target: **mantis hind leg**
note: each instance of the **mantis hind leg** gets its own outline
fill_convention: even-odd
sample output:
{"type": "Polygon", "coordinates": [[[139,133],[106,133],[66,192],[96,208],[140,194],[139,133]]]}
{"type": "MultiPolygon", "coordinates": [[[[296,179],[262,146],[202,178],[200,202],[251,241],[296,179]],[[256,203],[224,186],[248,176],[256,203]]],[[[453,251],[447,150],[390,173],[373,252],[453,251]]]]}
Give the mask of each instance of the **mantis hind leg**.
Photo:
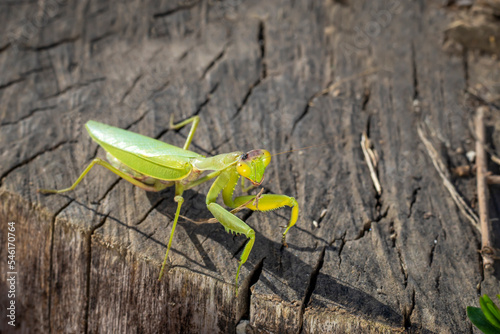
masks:
{"type": "Polygon", "coordinates": [[[109,163],[99,158],[94,159],[73,184],[71,187],[59,190],[53,189],[39,189],[38,191],[45,194],[52,193],[63,193],[69,191],[74,190],[76,187],[83,179],[93,166],[100,165],[106,168],[115,174],[121,177],[131,183],[139,187],[148,191],[159,191],[165,188],[168,185],[157,182],[153,185],[147,185],[140,181],[127,174],[113,166],[109,163]]]}
{"type": "Polygon", "coordinates": [[[193,123],[183,148],[184,150],[188,150],[189,147],[193,138],[199,122],[199,116],[194,116],[179,123],[175,124],[174,125],[173,118],[174,120],[174,116],[172,113],[170,120],[170,128],[173,129],[179,129],[190,123],[193,123]]]}

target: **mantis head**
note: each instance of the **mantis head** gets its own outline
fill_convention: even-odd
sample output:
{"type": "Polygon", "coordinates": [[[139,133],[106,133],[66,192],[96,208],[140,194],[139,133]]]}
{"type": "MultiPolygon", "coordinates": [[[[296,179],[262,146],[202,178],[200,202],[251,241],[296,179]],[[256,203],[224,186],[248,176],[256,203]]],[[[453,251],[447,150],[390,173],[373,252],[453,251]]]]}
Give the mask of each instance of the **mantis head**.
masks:
{"type": "Polygon", "coordinates": [[[271,160],[271,154],[266,150],[260,149],[256,149],[248,152],[242,155],[239,159],[236,166],[237,172],[242,176],[250,180],[254,186],[258,186],[263,182],[265,169],[269,164],[271,160]]]}

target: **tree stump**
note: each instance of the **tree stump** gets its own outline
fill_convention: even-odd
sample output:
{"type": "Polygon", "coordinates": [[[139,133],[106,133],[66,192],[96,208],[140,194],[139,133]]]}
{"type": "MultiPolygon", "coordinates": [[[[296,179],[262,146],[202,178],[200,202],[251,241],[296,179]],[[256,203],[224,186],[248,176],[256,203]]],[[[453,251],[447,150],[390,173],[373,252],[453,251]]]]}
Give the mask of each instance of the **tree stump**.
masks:
{"type": "MultiPolygon", "coordinates": [[[[444,6],[434,1],[178,1],[49,1],[0,3],[0,65],[3,70],[0,79],[0,163],[1,273],[15,272],[15,298],[8,297],[10,285],[2,278],[0,304],[3,311],[15,300],[15,328],[2,316],[1,332],[58,332],[231,333],[237,329],[255,333],[358,333],[363,332],[472,333],[465,306],[478,304],[478,294],[500,294],[499,273],[482,272],[479,234],[453,202],[416,131],[422,123],[449,168],[467,163],[464,152],[474,149],[474,136],[467,125],[477,104],[490,104],[489,139],[498,147],[500,138],[491,131],[500,121],[497,104],[467,92],[483,83],[490,91],[498,89],[499,62],[493,57],[466,48],[454,52],[443,49],[445,27],[467,9],[444,6]],[[101,167],[94,168],[73,192],[47,196],[36,193],[39,188],[61,189],[70,186],[93,158],[105,155],[83,129],[86,121],[96,120],[181,146],[190,128],[170,130],[168,126],[171,114],[177,122],[196,114],[202,118],[190,149],[204,155],[264,148],[275,154],[313,145],[321,146],[273,156],[263,186],[266,192],[295,196],[300,206],[299,223],[288,232],[288,248],[281,246],[282,226],[287,224],[291,210],[238,213],[256,232],[256,244],[240,275],[241,290],[236,297],[233,282],[245,237],[228,235],[220,224],[198,224],[181,219],[177,227],[165,277],[157,281],[176,207],[172,189],[152,194],[137,188],[101,167]],[[363,132],[379,158],[371,172],[360,143],[363,132]],[[8,222],[15,222],[15,267],[8,268],[8,222]],[[372,174],[380,181],[380,194],[374,187],[372,174]]],[[[204,201],[210,182],[187,192],[181,214],[195,221],[211,217],[204,201]]],[[[455,178],[452,182],[469,205],[474,203],[475,179],[455,178]]],[[[498,193],[492,187],[491,218],[497,217],[498,193]]]]}

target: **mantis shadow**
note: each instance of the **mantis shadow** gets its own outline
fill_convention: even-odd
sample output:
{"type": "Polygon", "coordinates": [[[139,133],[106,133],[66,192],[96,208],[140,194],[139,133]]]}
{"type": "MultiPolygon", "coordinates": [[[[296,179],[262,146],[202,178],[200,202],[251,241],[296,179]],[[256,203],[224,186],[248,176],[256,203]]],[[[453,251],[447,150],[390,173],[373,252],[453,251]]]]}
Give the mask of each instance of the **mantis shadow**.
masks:
{"type": "MultiPolygon", "coordinates": [[[[261,275],[259,279],[267,288],[287,302],[294,302],[288,298],[270,278],[280,281],[295,291],[297,296],[304,296],[307,288],[302,280],[296,277],[309,277],[315,268],[281,245],[281,234],[274,239],[270,239],[255,229],[256,236],[254,246],[248,260],[244,265],[250,271],[261,259],[266,258],[264,262],[264,270],[267,275],[261,275]],[[300,275],[290,276],[290,267],[300,275]]],[[[350,311],[351,313],[360,315],[393,326],[401,326],[403,319],[401,314],[364,292],[358,289],[320,272],[317,277],[317,283],[324,286],[320,289],[316,288],[313,292],[319,294],[321,298],[350,311]]],[[[234,272],[237,267],[237,259],[247,240],[244,236],[234,237],[224,231],[223,225],[217,224],[203,223],[199,224],[180,218],[177,225],[185,230],[196,250],[203,260],[203,264],[193,260],[192,256],[177,249],[174,242],[171,251],[186,257],[189,262],[193,262],[207,270],[216,273],[221,269],[212,261],[201,240],[210,239],[224,247],[234,256],[234,272]]],[[[200,221],[211,217],[211,213],[206,207],[205,202],[206,196],[188,189],[183,195],[185,200],[180,214],[188,217],[194,221],[200,221]]],[[[174,190],[166,190],[159,193],[147,193],[148,198],[153,206],[161,197],[166,199],[154,209],[171,220],[173,220],[177,205],[173,200],[174,190]]],[[[311,245],[304,247],[290,244],[290,248],[297,249],[302,252],[319,253],[317,246],[311,245]]],[[[243,214],[243,220],[254,214],[270,214],[260,212],[243,214]]],[[[319,299],[315,297],[315,303],[321,306],[328,307],[319,299]]],[[[339,251],[334,247],[329,247],[329,251],[339,251]]],[[[166,242],[155,241],[161,244],[166,248],[166,242]]]]}

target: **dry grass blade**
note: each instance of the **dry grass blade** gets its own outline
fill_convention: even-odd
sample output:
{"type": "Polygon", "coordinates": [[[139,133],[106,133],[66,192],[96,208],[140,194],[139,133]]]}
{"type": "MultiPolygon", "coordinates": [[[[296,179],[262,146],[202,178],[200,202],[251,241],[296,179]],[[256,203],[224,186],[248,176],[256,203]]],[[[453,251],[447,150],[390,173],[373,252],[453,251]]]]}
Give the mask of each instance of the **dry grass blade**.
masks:
{"type": "Polygon", "coordinates": [[[461,211],[476,229],[480,234],[481,232],[479,224],[479,220],[477,216],[474,212],[467,204],[457,191],[453,184],[451,182],[448,177],[449,173],[439,155],[425,134],[421,124],[417,128],[418,134],[426,149],[438,173],[443,181],[443,184],[450,194],[452,198],[461,211]]]}
{"type": "Polygon", "coordinates": [[[362,149],[365,159],[370,171],[370,175],[373,183],[378,195],[381,195],[382,189],[377,175],[376,168],[378,161],[378,156],[376,152],[371,148],[370,141],[365,132],[362,133],[361,140],[361,145],[362,149]]]}

